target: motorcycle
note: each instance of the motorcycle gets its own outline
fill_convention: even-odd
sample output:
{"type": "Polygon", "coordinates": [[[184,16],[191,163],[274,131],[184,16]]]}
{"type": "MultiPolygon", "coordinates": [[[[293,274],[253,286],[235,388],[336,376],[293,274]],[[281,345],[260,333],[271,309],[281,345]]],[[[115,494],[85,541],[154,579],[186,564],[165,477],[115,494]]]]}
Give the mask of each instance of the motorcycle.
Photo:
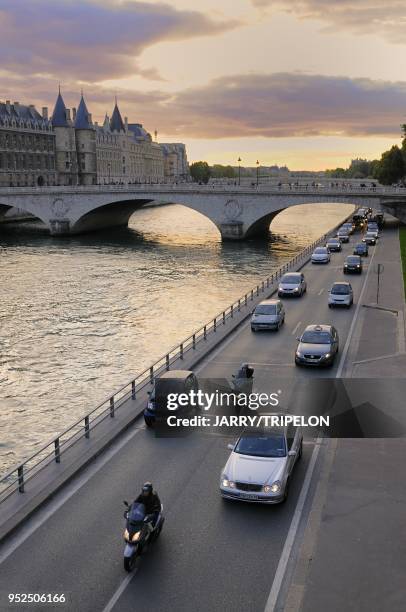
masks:
{"type": "Polygon", "coordinates": [[[137,558],[143,553],[151,542],[155,541],[161,533],[164,521],[163,510],[163,504],[154,527],[150,516],[146,514],[145,505],[141,503],[134,503],[130,505],[126,500],[124,504],[127,508],[124,513],[124,517],[126,520],[126,527],[124,533],[124,539],[126,543],[124,551],[124,568],[128,573],[134,569],[137,558]]]}

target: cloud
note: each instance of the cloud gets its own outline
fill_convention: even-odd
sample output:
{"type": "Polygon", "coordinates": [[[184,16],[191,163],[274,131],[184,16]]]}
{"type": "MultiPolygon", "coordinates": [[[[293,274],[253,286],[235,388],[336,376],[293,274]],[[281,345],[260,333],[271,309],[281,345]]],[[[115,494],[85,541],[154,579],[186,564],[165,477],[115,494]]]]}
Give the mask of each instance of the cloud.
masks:
{"type": "Polygon", "coordinates": [[[366,136],[373,135],[397,135],[406,110],[406,82],[395,83],[362,79],[294,73],[250,74],[218,78],[201,87],[188,89],[178,93],[172,98],[145,110],[145,115],[155,120],[155,124],[163,126],[164,131],[195,138],[252,137],[306,137],[320,135],[366,136]]]}
{"type": "MultiPolygon", "coordinates": [[[[111,113],[116,92],[122,114],[128,116],[130,122],[141,122],[150,131],[156,130],[180,141],[190,138],[212,139],[231,138],[271,138],[333,136],[367,137],[371,136],[400,137],[400,124],[406,121],[406,82],[391,82],[368,79],[295,73],[276,73],[272,74],[246,74],[217,78],[202,86],[190,88],[171,94],[159,89],[147,91],[113,90],[94,85],[84,89],[87,105],[94,118],[102,120],[106,111],[111,113]]],[[[46,102],[52,109],[56,95],[56,83],[43,78],[26,77],[1,78],[4,97],[24,103],[35,103],[39,108],[46,102]]],[[[79,99],[78,87],[75,81],[64,83],[63,94],[67,106],[77,106],[79,99]]]]}
{"type": "Polygon", "coordinates": [[[183,40],[199,36],[215,35],[236,27],[239,23],[235,20],[217,22],[194,10],[177,10],[164,3],[152,4],[134,1],[80,0],[2,0],[0,4],[0,53],[2,66],[21,74],[45,74],[61,80],[73,79],[94,82],[139,74],[152,78],[160,78],[156,71],[141,69],[136,59],[145,48],[162,41],[183,40]]]}
{"type": "Polygon", "coordinates": [[[406,44],[406,3],[402,0],[388,0],[384,2],[378,0],[251,0],[257,8],[269,9],[273,12],[283,12],[291,14],[302,19],[320,20],[330,25],[326,31],[333,31],[337,28],[356,34],[368,34],[377,35],[392,43],[406,44]]]}

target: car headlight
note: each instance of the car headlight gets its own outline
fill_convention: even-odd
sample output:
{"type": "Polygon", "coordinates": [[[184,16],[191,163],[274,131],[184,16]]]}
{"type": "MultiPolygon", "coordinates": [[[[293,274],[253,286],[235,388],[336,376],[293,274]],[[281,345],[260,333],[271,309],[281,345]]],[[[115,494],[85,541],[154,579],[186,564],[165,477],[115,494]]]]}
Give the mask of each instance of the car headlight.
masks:
{"type": "Polygon", "coordinates": [[[297,350],[296,351],[296,355],[297,357],[301,357],[303,356],[301,351],[297,350]]]}
{"type": "Polygon", "coordinates": [[[124,538],[127,542],[129,539],[129,533],[127,529],[126,528],[124,534],[124,538]]]}
{"type": "Polygon", "coordinates": [[[325,359],[327,359],[331,357],[332,355],[330,352],[328,354],[327,352],[324,356],[325,359]]]}
{"type": "Polygon", "coordinates": [[[295,289],[294,287],[294,292],[298,292],[299,290],[300,289],[296,287],[295,289]]]}
{"type": "Polygon", "coordinates": [[[147,408],[150,410],[154,410],[154,402],[150,400],[149,402],[148,400],[147,408]]]}
{"type": "Polygon", "coordinates": [[[269,488],[271,493],[277,493],[281,491],[281,483],[278,479],[278,481],[275,481],[269,488]]]}
{"type": "Polygon", "coordinates": [[[232,488],[236,488],[236,486],[235,482],[228,480],[228,478],[224,476],[223,475],[222,484],[223,487],[232,488]]]}

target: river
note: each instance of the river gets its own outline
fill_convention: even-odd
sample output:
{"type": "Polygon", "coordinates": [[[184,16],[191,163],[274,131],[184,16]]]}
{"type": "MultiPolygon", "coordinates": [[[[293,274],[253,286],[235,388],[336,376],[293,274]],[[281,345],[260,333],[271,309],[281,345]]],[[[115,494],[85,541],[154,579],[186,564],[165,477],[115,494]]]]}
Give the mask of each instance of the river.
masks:
{"type": "Polygon", "coordinates": [[[82,236],[61,239],[51,238],[39,224],[0,225],[0,391],[1,403],[0,472],[4,472],[67,426],[220,311],[306,245],[338,223],[354,209],[351,205],[317,204],[291,208],[278,215],[271,224],[272,236],[268,242],[221,243],[218,232],[211,222],[194,211],[177,205],[140,210],[131,218],[129,227],[82,236]]]}

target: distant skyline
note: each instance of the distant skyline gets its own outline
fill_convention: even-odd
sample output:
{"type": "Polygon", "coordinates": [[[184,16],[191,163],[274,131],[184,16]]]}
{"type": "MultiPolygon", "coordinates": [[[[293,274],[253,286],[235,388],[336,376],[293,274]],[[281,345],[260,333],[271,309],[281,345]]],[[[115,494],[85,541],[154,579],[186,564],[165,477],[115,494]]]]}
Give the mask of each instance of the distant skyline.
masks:
{"type": "Polygon", "coordinates": [[[189,160],[236,165],[239,155],[244,166],[283,164],[292,169],[321,169],[348,165],[353,157],[375,158],[400,139],[400,124],[406,121],[406,57],[406,3],[390,0],[385,3],[369,0],[202,0],[198,4],[185,0],[157,1],[59,0],[1,0],[0,5],[0,100],[8,99],[53,108],[60,82],[67,107],[77,106],[82,87],[94,120],[102,121],[106,112],[111,113],[116,94],[122,112],[132,122],[141,122],[152,134],[156,128],[160,141],[181,141],[187,144],[189,160]]]}

